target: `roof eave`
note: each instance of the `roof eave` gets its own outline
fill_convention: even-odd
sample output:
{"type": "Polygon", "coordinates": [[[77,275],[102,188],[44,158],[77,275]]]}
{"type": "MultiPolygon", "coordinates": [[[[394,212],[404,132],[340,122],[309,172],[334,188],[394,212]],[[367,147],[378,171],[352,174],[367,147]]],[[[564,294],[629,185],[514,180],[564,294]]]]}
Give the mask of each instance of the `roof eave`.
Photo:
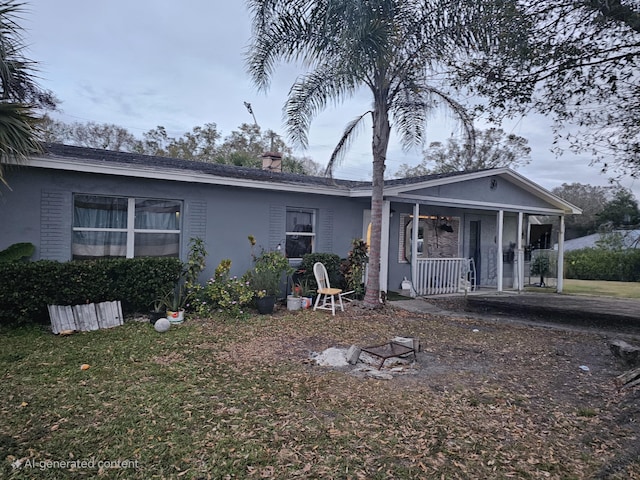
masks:
{"type": "Polygon", "coordinates": [[[279,181],[273,177],[263,180],[237,178],[169,168],[147,167],[122,163],[110,162],[102,165],[94,162],[75,159],[71,161],[67,159],[44,156],[36,156],[29,159],[24,165],[39,168],[46,168],[60,170],[151,179],[207,184],[259,189],[319,194],[335,196],[350,196],[350,188],[336,185],[318,185],[302,183],[296,183],[279,181]]]}

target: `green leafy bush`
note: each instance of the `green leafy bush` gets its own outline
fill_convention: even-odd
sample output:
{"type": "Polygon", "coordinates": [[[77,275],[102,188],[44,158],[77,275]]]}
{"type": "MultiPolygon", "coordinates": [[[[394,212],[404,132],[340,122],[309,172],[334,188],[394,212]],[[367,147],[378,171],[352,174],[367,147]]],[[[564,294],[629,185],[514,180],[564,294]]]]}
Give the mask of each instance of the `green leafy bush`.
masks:
{"type": "Polygon", "coordinates": [[[234,318],[242,318],[247,315],[247,308],[255,295],[249,281],[243,277],[230,276],[231,260],[226,259],[221,261],[215,271],[214,277],[208,280],[202,288],[198,289],[197,296],[194,300],[192,306],[198,316],[207,317],[217,313],[234,318]]]}
{"type": "Polygon", "coordinates": [[[600,248],[586,248],[565,253],[565,278],[571,279],[594,280],[635,282],[640,281],[640,250],[636,249],[620,250],[612,250],[600,248]]]}
{"type": "Polygon", "coordinates": [[[346,259],[341,262],[341,272],[345,279],[347,291],[354,291],[355,298],[363,298],[365,291],[364,276],[369,258],[368,255],[368,246],[364,240],[356,238],[352,240],[351,248],[346,259]]]}
{"type": "Polygon", "coordinates": [[[124,313],[146,312],[153,301],[173,286],[183,267],[178,258],[136,258],[134,259],[102,259],[94,261],[73,261],[64,263],[46,260],[25,263],[21,262],[12,262],[0,263],[0,277],[12,280],[0,282],[0,324],[49,323],[47,304],[74,305],[90,302],[121,300],[124,313]]]}
{"type": "Polygon", "coordinates": [[[315,292],[317,289],[317,283],[314,276],[313,269],[313,265],[317,262],[322,262],[327,270],[331,286],[337,288],[346,288],[346,283],[344,277],[341,272],[341,259],[337,254],[325,253],[312,253],[304,255],[298,270],[297,281],[301,283],[306,282],[309,287],[315,292]]]}
{"type": "Polygon", "coordinates": [[[252,289],[257,297],[261,297],[274,295],[277,296],[280,292],[280,274],[279,272],[267,269],[258,269],[248,272],[247,276],[252,289]]]}
{"type": "Polygon", "coordinates": [[[35,246],[31,243],[25,242],[17,243],[10,246],[4,250],[0,252],[0,262],[23,261],[27,261],[32,256],[35,251],[35,246]]]}

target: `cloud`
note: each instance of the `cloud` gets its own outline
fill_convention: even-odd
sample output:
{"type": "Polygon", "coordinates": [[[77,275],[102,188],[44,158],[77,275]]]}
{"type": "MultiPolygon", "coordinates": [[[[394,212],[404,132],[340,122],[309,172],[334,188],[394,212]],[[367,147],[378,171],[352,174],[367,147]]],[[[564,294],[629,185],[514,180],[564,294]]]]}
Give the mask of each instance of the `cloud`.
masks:
{"type": "MultiPolygon", "coordinates": [[[[267,92],[258,92],[247,75],[244,57],[250,36],[251,20],[243,2],[238,0],[226,2],[203,0],[111,0],[103,2],[80,0],[32,0],[24,17],[30,57],[40,63],[41,86],[52,91],[62,100],[62,111],[57,117],[64,121],[111,123],[124,127],[137,136],[159,125],[165,126],[171,136],[181,135],[196,126],[214,122],[225,137],[241,124],[254,121],[243,105],[245,101],[251,103],[260,127],[284,134],[282,110],[289,89],[300,71],[292,66],[279,66],[267,92]]],[[[608,178],[600,174],[598,168],[589,166],[589,158],[567,154],[558,159],[550,152],[552,133],[549,120],[533,115],[506,125],[505,130],[528,138],[532,149],[532,163],[519,171],[548,190],[565,182],[606,184],[608,178]]],[[[370,108],[371,100],[365,91],[348,101],[329,108],[313,122],[309,136],[310,145],[305,154],[324,166],[348,122],[370,108]]],[[[336,171],[338,178],[371,179],[371,142],[370,125],[364,128],[344,162],[336,171]]],[[[422,158],[420,148],[405,153],[394,136],[389,147],[387,173],[395,173],[401,163],[417,164],[422,158]]],[[[432,119],[426,141],[445,139],[456,131],[456,124],[444,115],[432,119]]],[[[634,186],[635,195],[640,198],[640,188],[634,186]]]]}

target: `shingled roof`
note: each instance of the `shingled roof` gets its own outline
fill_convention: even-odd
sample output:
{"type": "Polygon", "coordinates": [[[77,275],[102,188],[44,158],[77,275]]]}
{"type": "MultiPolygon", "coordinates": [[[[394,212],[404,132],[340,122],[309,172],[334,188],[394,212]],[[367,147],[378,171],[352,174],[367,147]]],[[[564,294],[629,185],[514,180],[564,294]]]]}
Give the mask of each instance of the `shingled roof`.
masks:
{"type": "MultiPolygon", "coordinates": [[[[195,161],[166,157],[145,155],[141,154],[67,145],[55,143],[43,143],[44,158],[77,159],[83,162],[102,166],[113,165],[125,165],[164,170],[178,170],[214,176],[262,182],[272,182],[331,187],[349,189],[367,189],[371,188],[372,183],[367,181],[355,181],[264,170],[262,169],[195,161]]],[[[385,186],[409,185],[426,181],[461,175],[469,172],[454,172],[454,173],[431,175],[399,179],[385,180],[385,186]]]]}

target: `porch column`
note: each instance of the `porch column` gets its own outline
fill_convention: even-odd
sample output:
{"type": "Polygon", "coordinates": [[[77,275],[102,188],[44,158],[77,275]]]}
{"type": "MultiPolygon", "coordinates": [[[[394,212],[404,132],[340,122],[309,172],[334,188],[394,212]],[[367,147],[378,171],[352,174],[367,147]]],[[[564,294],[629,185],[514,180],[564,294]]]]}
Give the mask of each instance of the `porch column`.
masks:
{"type": "Polygon", "coordinates": [[[497,280],[497,292],[503,292],[503,255],[502,251],[503,249],[502,245],[503,245],[504,214],[504,210],[499,210],[497,218],[497,280]]]}
{"type": "Polygon", "coordinates": [[[417,279],[417,268],[418,246],[419,215],[420,206],[416,202],[413,209],[413,226],[412,230],[411,253],[411,279],[413,287],[413,292],[418,292],[417,279]]]}
{"type": "Polygon", "coordinates": [[[390,214],[390,201],[386,200],[383,201],[382,210],[381,240],[380,247],[380,271],[379,276],[380,290],[383,291],[388,292],[388,269],[389,247],[390,214]]]}
{"type": "Polygon", "coordinates": [[[558,239],[558,245],[557,268],[557,293],[562,293],[563,289],[564,263],[564,246],[565,226],[564,217],[563,214],[560,218],[560,223],[558,239]]]}
{"type": "Polygon", "coordinates": [[[523,212],[518,212],[517,247],[517,254],[516,258],[517,264],[517,271],[513,273],[515,273],[517,280],[517,288],[520,293],[524,290],[524,252],[522,238],[523,240],[523,224],[524,216],[523,212]]]}

